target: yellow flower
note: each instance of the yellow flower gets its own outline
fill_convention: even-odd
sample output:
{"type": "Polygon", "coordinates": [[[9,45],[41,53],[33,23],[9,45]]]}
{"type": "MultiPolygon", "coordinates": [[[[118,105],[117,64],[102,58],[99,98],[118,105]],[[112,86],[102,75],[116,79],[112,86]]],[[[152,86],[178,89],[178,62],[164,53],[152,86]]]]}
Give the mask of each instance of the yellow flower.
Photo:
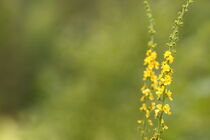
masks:
{"type": "Polygon", "coordinates": [[[152,120],[149,119],[148,122],[148,123],[151,127],[153,124],[152,120]]]}
{"type": "Polygon", "coordinates": [[[150,114],[150,111],[149,110],[145,110],[146,114],[145,113],[146,118],[149,118],[150,114]]]}
{"type": "Polygon", "coordinates": [[[152,60],[155,60],[157,57],[157,53],[154,51],[153,51],[150,56],[151,56],[152,60]]]}
{"type": "Polygon", "coordinates": [[[156,94],[159,95],[163,94],[165,87],[164,86],[161,86],[157,87],[157,89],[156,94]]]}
{"type": "Polygon", "coordinates": [[[151,57],[149,56],[145,58],[144,61],[144,65],[150,64],[151,60],[151,57]]]}
{"type": "Polygon", "coordinates": [[[149,77],[151,76],[151,71],[148,69],[147,68],[144,72],[143,80],[145,80],[149,77]]]}
{"type": "Polygon", "coordinates": [[[164,54],[164,58],[167,59],[165,60],[169,62],[169,64],[173,63],[174,57],[172,55],[171,51],[166,51],[164,54]]]}
{"type": "Polygon", "coordinates": [[[172,81],[172,79],[170,75],[165,75],[165,81],[164,85],[170,85],[172,81]]]}
{"type": "Polygon", "coordinates": [[[140,101],[144,102],[143,101],[145,100],[145,96],[141,96],[140,101]]]}
{"type": "Polygon", "coordinates": [[[162,73],[169,72],[171,71],[171,68],[167,63],[163,62],[162,65],[161,69],[162,67],[162,73]]]}
{"type": "Polygon", "coordinates": [[[172,101],[173,100],[172,95],[172,93],[169,89],[168,91],[167,89],[166,94],[170,101],[171,100],[172,101]]]}
{"type": "Polygon", "coordinates": [[[140,108],[140,110],[147,110],[147,107],[145,103],[144,102],[140,108]]]}
{"type": "Polygon", "coordinates": [[[151,108],[149,109],[154,110],[155,108],[156,103],[154,102],[151,103],[151,108]]]}
{"type": "Polygon", "coordinates": [[[152,95],[150,95],[149,98],[149,100],[153,101],[154,100],[154,96],[152,95]]]}
{"type": "Polygon", "coordinates": [[[156,108],[155,110],[155,117],[157,117],[159,112],[162,111],[162,104],[160,104],[156,105],[157,110],[156,108]]]}
{"type": "Polygon", "coordinates": [[[150,55],[152,52],[151,48],[150,50],[149,48],[146,52],[146,55],[149,56],[150,56],[150,55]]]}
{"type": "Polygon", "coordinates": [[[165,75],[165,77],[163,77],[159,80],[161,80],[161,84],[166,85],[170,85],[172,81],[172,79],[170,75],[165,75]]]}
{"type": "Polygon", "coordinates": [[[161,124],[164,124],[164,120],[162,118],[161,120],[161,124]]]}
{"type": "Polygon", "coordinates": [[[137,120],[137,123],[140,124],[144,122],[143,120],[137,120]]]}
{"type": "Polygon", "coordinates": [[[157,118],[158,114],[160,111],[159,109],[155,109],[155,118],[157,118]]]}
{"type": "Polygon", "coordinates": [[[152,82],[154,83],[151,84],[151,88],[155,90],[158,88],[158,81],[156,80],[152,82]]]}
{"type": "Polygon", "coordinates": [[[151,76],[150,79],[152,82],[156,82],[157,81],[157,77],[154,72],[151,72],[151,76]]]}
{"type": "Polygon", "coordinates": [[[156,89],[156,93],[158,101],[160,99],[162,94],[164,93],[165,87],[166,86],[160,85],[162,86],[158,86],[156,89]]]}
{"type": "Polygon", "coordinates": [[[151,93],[150,89],[147,88],[143,90],[142,93],[146,96],[150,95],[151,93]]]}
{"type": "Polygon", "coordinates": [[[150,140],[160,140],[157,136],[153,136],[150,140]]]}
{"type": "Polygon", "coordinates": [[[156,104],[156,108],[161,111],[162,109],[162,104],[158,104],[157,106],[156,104]]]}
{"type": "Polygon", "coordinates": [[[171,51],[166,51],[164,54],[164,58],[166,58],[172,54],[171,51]]]}
{"type": "Polygon", "coordinates": [[[167,130],[168,128],[168,126],[164,125],[163,128],[163,130],[167,130]]]}
{"type": "Polygon", "coordinates": [[[165,113],[166,114],[170,115],[171,114],[170,109],[170,108],[169,104],[165,104],[163,108],[163,110],[165,113]]]}

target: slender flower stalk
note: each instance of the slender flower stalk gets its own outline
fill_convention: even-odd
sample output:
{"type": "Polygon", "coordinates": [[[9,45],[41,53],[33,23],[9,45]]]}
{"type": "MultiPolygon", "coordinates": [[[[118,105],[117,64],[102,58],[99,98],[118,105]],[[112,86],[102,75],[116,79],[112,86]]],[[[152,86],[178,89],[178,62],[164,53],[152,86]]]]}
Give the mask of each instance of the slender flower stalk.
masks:
{"type": "Polygon", "coordinates": [[[152,113],[154,110],[156,105],[154,101],[155,100],[154,93],[155,95],[155,91],[158,85],[158,77],[156,73],[156,72],[159,68],[159,62],[155,59],[157,59],[157,54],[155,51],[155,49],[157,45],[154,40],[154,36],[156,32],[154,28],[155,25],[150,6],[148,2],[149,1],[144,1],[145,7],[149,21],[148,31],[149,33],[150,39],[148,43],[148,48],[146,52],[146,57],[144,60],[145,69],[143,75],[144,86],[141,89],[142,95],[140,99],[140,100],[142,103],[141,107],[139,109],[144,112],[145,116],[144,120],[138,120],[138,124],[139,123],[141,127],[142,140],[148,140],[149,136],[152,135],[152,131],[154,126],[153,121],[154,123],[154,118],[152,113]]]}
{"type": "Polygon", "coordinates": [[[140,125],[142,136],[142,140],[162,140],[162,135],[164,131],[168,129],[168,127],[165,123],[164,118],[165,115],[171,115],[171,108],[167,101],[173,101],[171,89],[170,91],[169,87],[172,82],[172,77],[173,71],[172,66],[174,59],[175,47],[178,40],[179,32],[180,27],[183,25],[183,18],[185,14],[188,10],[189,5],[194,1],[190,0],[186,0],[185,4],[182,5],[182,9],[178,12],[178,16],[174,22],[174,24],[172,28],[172,32],[169,37],[169,41],[170,42],[166,43],[167,48],[163,55],[163,60],[159,68],[159,62],[155,59],[157,59],[157,53],[154,51],[157,45],[154,41],[154,35],[156,32],[154,28],[154,19],[152,15],[151,9],[147,0],[145,0],[144,3],[146,8],[146,12],[149,20],[149,31],[150,39],[148,43],[148,49],[146,53],[146,57],[144,60],[145,70],[143,76],[144,85],[141,89],[142,94],[140,100],[142,104],[139,109],[144,112],[145,115],[144,120],[137,120],[140,125]],[[156,73],[159,72],[159,74],[156,73]]]}

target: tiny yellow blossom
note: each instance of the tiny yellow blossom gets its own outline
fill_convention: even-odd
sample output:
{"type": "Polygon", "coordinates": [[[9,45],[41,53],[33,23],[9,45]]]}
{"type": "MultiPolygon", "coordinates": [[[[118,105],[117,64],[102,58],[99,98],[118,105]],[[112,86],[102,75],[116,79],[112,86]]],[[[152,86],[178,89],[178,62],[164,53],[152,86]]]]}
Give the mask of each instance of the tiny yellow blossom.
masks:
{"type": "Polygon", "coordinates": [[[159,109],[155,109],[155,118],[157,118],[158,114],[160,111],[159,109]]]}
{"type": "Polygon", "coordinates": [[[153,101],[154,100],[154,96],[152,94],[149,96],[149,100],[153,101]]]}
{"type": "Polygon", "coordinates": [[[163,128],[163,130],[167,130],[168,128],[168,126],[164,125],[163,128]]]}
{"type": "Polygon", "coordinates": [[[165,75],[165,80],[164,85],[170,85],[172,81],[172,77],[169,75],[165,75]]]}
{"type": "Polygon", "coordinates": [[[141,120],[137,120],[138,125],[139,124],[141,124],[145,121],[141,120]]]}
{"type": "Polygon", "coordinates": [[[162,110],[162,104],[160,104],[156,105],[157,110],[156,108],[155,110],[155,117],[157,117],[159,112],[163,111],[162,110]]]}
{"type": "Polygon", "coordinates": [[[141,102],[145,101],[145,96],[141,96],[140,99],[140,101],[143,101],[141,102]]]}
{"type": "Polygon", "coordinates": [[[151,48],[150,50],[149,48],[146,52],[146,55],[149,56],[150,56],[150,55],[152,52],[151,48]]]}
{"type": "Polygon", "coordinates": [[[172,54],[171,51],[166,51],[164,54],[164,58],[166,58],[172,54]]]}
{"type": "Polygon", "coordinates": [[[157,106],[156,104],[156,108],[160,110],[161,112],[162,108],[162,104],[158,104],[157,106]]]}
{"type": "Polygon", "coordinates": [[[153,136],[150,140],[160,140],[157,136],[153,136]]]}
{"type": "Polygon", "coordinates": [[[169,64],[173,63],[174,57],[172,55],[171,51],[166,51],[164,54],[164,58],[167,59],[165,60],[169,62],[169,64]]]}
{"type": "Polygon", "coordinates": [[[151,103],[151,108],[149,109],[154,110],[155,108],[156,103],[154,102],[151,103]]]}
{"type": "Polygon", "coordinates": [[[150,89],[147,88],[143,90],[142,93],[146,96],[150,95],[151,93],[150,89]]]}
{"type": "Polygon", "coordinates": [[[152,61],[153,59],[154,61],[157,57],[157,54],[154,50],[151,54],[152,61]]]}
{"type": "Polygon", "coordinates": [[[147,69],[144,71],[143,80],[145,80],[151,76],[151,71],[148,69],[147,69]]]}
{"type": "Polygon", "coordinates": [[[147,110],[146,104],[144,102],[140,108],[140,110],[147,110]]]}
{"type": "Polygon", "coordinates": [[[145,110],[146,114],[145,113],[146,118],[149,118],[150,114],[150,111],[149,110],[145,110]]]}
{"type": "Polygon", "coordinates": [[[163,62],[161,67],[162,69],[163,74],[165,72],[170,72],[171,70],[171,68],[167,63],[163,62]]]}
{"type": "Polygon", "coordinates": [[[168,91],[167,89],[166,94],[170,101],[171,100],[172,101],[173,100],[172,95],[172,93],[169,89],[168,91]]]}
{"type": "Polygon", "coordinates": [[[163,77],[160,79],[161,83],[160,81],[161,85],[170,85],[172,81],[172,77],[169,75],[165,75],[165,77],[163,77]]]}
{"type": "Polygon", "coordinates": [[[153,124],[152,120],[149,119],[148,122],[148,123],[151,127],[153,124]]]}
{"type": "Polygon", "coordinates": [[[163,110],[165,113],[166,114],[170,115],[171,114],[170,109],[170,108],[169,104],[165,104],[163,108],[163,110]]]}
{"type": "Polygon", "coordinates": [[[165,87],[163,86],[161,86],[157,88],[156,94],[159,95],[163,94],[165,87]]]}

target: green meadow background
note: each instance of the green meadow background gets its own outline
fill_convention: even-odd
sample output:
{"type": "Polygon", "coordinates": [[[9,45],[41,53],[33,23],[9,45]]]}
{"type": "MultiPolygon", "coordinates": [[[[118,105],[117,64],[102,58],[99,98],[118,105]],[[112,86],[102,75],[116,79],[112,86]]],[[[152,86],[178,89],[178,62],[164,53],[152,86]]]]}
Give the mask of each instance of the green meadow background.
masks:
{"type": "MultiPolygon", "coordinates": [[[[143,116],[139,111],[139,88],[142,84],[143,61],[149,37],[147,33],[148,22],[144,10],[143,0],[0,0],[0,140],[140,140],[140,135],[137,129],[136,120],[143,116]]],[[[196,0],[185,17],[185,24],[180,33],[180,40],[176,49],[174,68],[174,80],[171,88],[174,94],[174,100],[171,104],[173,113],[170,117],[166,117],[166,122],[169,127],[164,140],[210,140],[210,36],[210,0],[196,0]]],[[[156,22],[158,49],[161,58],[161,53],[166,49],[165,44],[168,40],[169,33],[177,12],[185,0],[150,0],[156,22]]]]}

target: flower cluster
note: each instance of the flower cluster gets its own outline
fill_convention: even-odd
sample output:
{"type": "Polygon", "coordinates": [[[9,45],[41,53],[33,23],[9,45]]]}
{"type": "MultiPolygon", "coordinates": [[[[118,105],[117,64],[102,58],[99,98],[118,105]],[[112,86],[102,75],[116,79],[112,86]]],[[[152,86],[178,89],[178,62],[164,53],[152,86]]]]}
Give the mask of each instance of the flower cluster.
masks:
{"type": "Polygon", "coordinates": [[[145,0],[144,3],[146,8],[147,16],[149,19],[149,25],[148,30],[149,28],[150,39],[148,43],[148,49],[146,52],[146,56],[144,60],[145,69],[143,75],[144,86],[141,89],[142,96],[141,94],[140,100],[142,104],[139,108],[144,114],[144,119],[136,121],[140,124],[140,131],[142,134],[142,140],[162,140],[162,135],[163,131],[168,129],[168,127],[164,121],[164,115],[171,115],[171,108],[167,101],[173,101],[171,90],[169,88],[172,82],[172,76],[173,72],[172,65],[174,61],[174,48],[178,39],[179,26],[183,25],[183,19],[184,15],[188,10],[188,6],[194,1],[190,0],[186,0],[186,3],[182,7],[181,11],[178,12],[178,17],[176,19],[169,38],[169,42],[166,44],[167,48],[163,55],[163,60],[160,64],[157,60],[157,54],[155,50],[157,45],[154,41],[154,35],[156,32],[154,28],[154,20],[152,14],[151,9],[147,0],[145,0]]]}

